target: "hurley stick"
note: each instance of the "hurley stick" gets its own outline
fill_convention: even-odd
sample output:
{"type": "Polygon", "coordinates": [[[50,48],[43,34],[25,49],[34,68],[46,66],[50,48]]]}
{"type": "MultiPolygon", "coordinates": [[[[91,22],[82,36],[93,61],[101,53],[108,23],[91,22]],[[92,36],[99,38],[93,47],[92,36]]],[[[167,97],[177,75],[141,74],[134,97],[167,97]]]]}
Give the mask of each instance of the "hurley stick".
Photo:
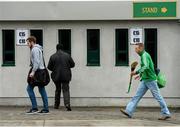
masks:
{"type": "MultiPolygon", "coordinates": [[[[138,62],[136,61],[132,63],[131,66],[131,72],[133,72],[138,64],[138,62]]],[[[129,93],[130,92],[132,80],[132,76],[130,76],[129,86],[128,89],[127,93],[129,93]]]]}

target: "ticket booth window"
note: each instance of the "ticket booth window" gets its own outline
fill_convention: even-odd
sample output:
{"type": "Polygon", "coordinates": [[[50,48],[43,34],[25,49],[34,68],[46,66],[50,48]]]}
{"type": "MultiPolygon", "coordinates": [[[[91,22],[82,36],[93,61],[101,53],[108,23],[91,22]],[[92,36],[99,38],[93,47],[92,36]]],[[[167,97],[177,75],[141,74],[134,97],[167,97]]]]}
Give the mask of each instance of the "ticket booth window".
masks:
{"type": "Polygon", "coordinates": [[[150,28],[148,29],[149,28],[145,29],[145,49],[151,56],[154,63],[154,67],[157,68],[157,63],[158,65],[157,60],[157,29],[155,28],[150,28]]]}
{"type": "Polygon", "coordinates": [[[43,46],[43,30],[39,29],[32,29],[34,30],[30,30],[30,34],[31,36],[35,36],[36,38],[36,43],[42,46],[43,46]]]}
{"type": "Polygon", "coordinates": [[[15,66],[15,31],[13,30],[2,30],[2,43],[3,47],[2,45],[3,49],[2,47],[3,51],[3,62],[2,66],[15,66]]]}
{"type": "Polygon", "coordinates": [[[115,33],[116,45],[116,66],[127,66],[129,65],[129,61],[128,46],[128,29],[116,29],[115,33]]]}
{"type": "Polygon", "coordinates": [[[87,66],[100,66],[100,30],[98,29],[87,29],[87,66]]]}
{"type": "Polygon", "coordinates": [[[62,44],[63,48],[62,46],[62,50],[69,54],[71,54],[71,30],[69,29],[62,29],[58,30],[58,39],[60,44],[62,44]]]}

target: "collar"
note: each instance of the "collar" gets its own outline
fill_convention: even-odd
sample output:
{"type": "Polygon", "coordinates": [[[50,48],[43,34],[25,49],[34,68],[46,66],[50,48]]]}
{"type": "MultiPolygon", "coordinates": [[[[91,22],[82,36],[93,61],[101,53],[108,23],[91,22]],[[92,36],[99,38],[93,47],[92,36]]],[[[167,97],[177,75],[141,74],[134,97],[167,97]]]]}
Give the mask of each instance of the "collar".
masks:
{"type": "Polygon", "coordinates": [[[145,52],[145,50],[144,50],[138,54],[140,55],[141,57],[145,52]]]}

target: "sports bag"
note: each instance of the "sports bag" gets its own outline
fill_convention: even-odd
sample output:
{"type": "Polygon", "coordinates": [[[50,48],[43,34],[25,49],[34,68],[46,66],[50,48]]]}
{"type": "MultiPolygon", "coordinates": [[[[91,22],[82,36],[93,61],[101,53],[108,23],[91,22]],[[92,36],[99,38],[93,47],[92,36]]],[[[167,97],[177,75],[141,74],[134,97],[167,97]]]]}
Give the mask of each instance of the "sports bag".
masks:
{"type": "Polygon", "coordinates": [[[159,88],[164,88],[166,86],[166,82],[167,82],[166,78],[164,74],[160,72],[160,69],[156,68],[158,69],[155,69],[156,74],[157,78],[157,83],[159,88]]]}
{"type": "Polygon", "coordinates": [[[45,86],[49,84],[50,80],[49,73],[47,69],[46,68],[44,69],[37,69],[33,77],[29,77],[29,74],[32,72],[32,68],[31,68],[28,74],[28,76],[27,81],[29,85],[36,86],[45,86]]]}

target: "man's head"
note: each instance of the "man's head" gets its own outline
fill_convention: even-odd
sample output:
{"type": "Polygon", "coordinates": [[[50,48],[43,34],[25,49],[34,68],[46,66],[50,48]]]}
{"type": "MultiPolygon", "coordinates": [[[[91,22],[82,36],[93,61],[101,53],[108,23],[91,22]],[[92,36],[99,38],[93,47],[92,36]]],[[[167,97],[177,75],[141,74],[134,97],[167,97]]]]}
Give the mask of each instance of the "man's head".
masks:
{"type": "Polygon", "coordinates": [[[138,55],[139,54],[143,51],[144,51],[144,44],[142,43],[138,43],[137,45],[136,43],[135,51],[138,55]]]}
{"type": "Polygon", "coordinates": [[[56,47],[57,52],[58,50],[62,50],[63,46],[62,44],[57,44],[56,47]]]}
{"type": "Polygon", "coordinates": [[[36,43],[36,37],[32,36],[31,36],[26,39],[29,49],[30,48],[32,48],[36,43]]]}

